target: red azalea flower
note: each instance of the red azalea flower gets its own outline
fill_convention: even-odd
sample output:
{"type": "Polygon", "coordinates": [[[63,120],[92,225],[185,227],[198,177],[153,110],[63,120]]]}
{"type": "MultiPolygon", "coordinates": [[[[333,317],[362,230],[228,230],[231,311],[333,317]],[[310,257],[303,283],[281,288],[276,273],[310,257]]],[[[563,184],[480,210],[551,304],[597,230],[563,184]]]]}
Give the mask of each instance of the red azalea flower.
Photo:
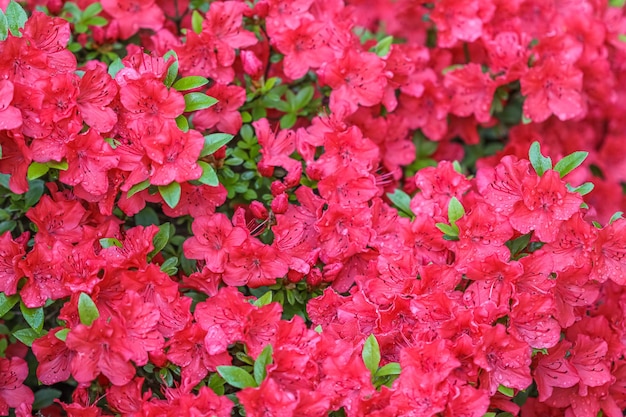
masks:
{"type": "Polygon", "coordinates": [[[28,375],[28,364],[22,359],[18,357],[6,358],[0,356],[0,415],[5,416],[9,415],[9,408],[16,408],[21,405],[25,404],[29,405],[33,403],[34,399],[33,392],[26,386],[22,384],[28,375]]]}
{"type": "Polygon", "coordinates": [[[486,371],[481,376],[481,380],[490,395],[494,395],[500,385],[510,388],[524,390],[533,382],[530,374],[531,350],[527,344],[518,340],[507,334],[505,327],[500,323],[494,327],[483,327],[483,338],[478,351],[475,355],[474,362],[486,371]]]}
{"type": "Polygon", "coordinates": [[[190,259],[204,259],[206,263],[206,267],[213,272],[220,273],[224,271],[228,254],[233,251],[238,247],[241,247],[248,237],[248,233],[245,229],[238,227],[234,227],[228,218],[222,213],[216,213],[210,216],[204,216],[198,217],[193,221],[192,226],[193,236],[186,240],[183,245],[185,255],[190,259]]]}
{"type": "Polygon", "coordinates": [[[102,6],[105,12],[113,17],[113,23],[118,26],[120,38],[127,39],[139,31],[140,27],[157,31],[163,26],[165,19],[163,12],[159,6],[155,4],[155,0],[102,0],[102,6]]]}
{"type": "Polygon", "coordinates": [[[567,388],[575,386],[580,380],[575,368],[571,365],[571,360],[567,358],[568,352],[571,348],[571,343],[565,340],[548,350],[548,354],[538,354],[536,361],[536,366],[533,371],[533,376],[536,382],[540,401],[544,401],[552,395],[554,387],[563,388],[567,388]]]}
{"type": "Polygon", "coordinates": [[[283,70],[288,77],[294,80],[301,78],[308,72],[310,68],[316,69],[320,67],[325,63],[334,60],[334,51],[329,47],[327,38],[331,35],[327,32],[327,25],[323,22],[315,21],[300,24],[297,28],[291,29],[287,28],[283,28],[277,33],[271,37],[271,42],[276,48],[280,52],[285,55],[283,63],[283,70]]]}
{"type": "Polygon", "coordinates": [[[235,135],[238,133],[242,125],[242,119],[238,109],[246,102],[246,90],[241,87],[233,85],[225,85],[217,83],[206,91],[207,95],[218,100],[218,103],[207,109],[195,112],[193,116],[193,122],[195,129],[201,131],[210,129],[215,127],[218,131],[235,135]]]}
{"type": "Polygon", "coordinates": [[[429,16],[437,27],[437,42],[440,47],[444,48],[454,46],[458,41],[473,42],[481,36],[483,31],[483,24],[489,22],[496,8],[491,1],[481,0],[440,0],[435,2],[435,6],[432,12],[429,16]]]}
{"type": "Polygon", "coordinates": [[[548,59],[532,68],[521,78],[521,91],[526,97],[523,110],[526,117],[536,122],[544,122],[552,113],[563,121],[575,118],[586,114],[586,108],[582,96],[583,73],[577,68],[570,64],[564,64],[554,59],[548,59]]]}
{"type": "Polygon", "coordinates": [[[321,250],[320,256],[324,262],[329,263],[335,260],[344,260],[355,254],[365,251],[367,245],[373,234],[371,228],[371,213],[368,207],[363,205],[347,207],[336,204],[330,204],[329,207],[318,221],[316,227],[320,235],[319,239],[321,250]]]}
{"type": "Polygon", "coordinates": [[[103,65],[99,65],[92,60],[86,65],[86,70],[80,81],[77,102],[80,114],[87,124],[101,133],[110,131],[117,122],[117,115],[110,105],[117,95],[118,89],[117,85],[107,72],[107,68],[103,65]]]}
{"type": "Polygon", "coordinates": [[[284,277],[288,271],[288,267],[283,255],[273,247],[262,243],[256,239],[252,238],[247,240],[240,246],[235,247],[229,254],[229,260],[225,265],[224,269],[223,280],[227,285],[236,286],[247,285],[253,288],[274,284],[278,278],[284,277]]]}
{"type": "Polygon", "coordinates": [[[381,58],[370,52],[360,52],[349,48],[341,59],[332,61],[318,71],[321,80],[333,89],[330,100],[330,107],[333,112],[346,108],[349,113],[354,113],[359,105],[366,106],[373,106],[381,102],[387,82],[387,77],[384,71],[384,64],[381,58]]]}
{"type": "Polygon", "coordinates": [[[19,109],[11,105],[14,94],[14,85],[11,81],[5,80],[0,80],[0,130],[9,130],[19,128],[22,124],[22,115],[19,109]]]}
{"type": "Polygon", "coordinates": [[[598,232],[598,238],[595,244],[595,248],[593,256],[593,267],[591,271],[591,278],[603,283],[608,279],[620,285],[626,284],[626,261],[624,261],[626,254],[626,224],[626,220],[622,219],[618,219],[605,227],[598,232]]]}
{"type": "Polygon", "coordinates": [[[38,48],[46,53],[49,67],[59,72],[71,72],[75,70],[77,63],[76,58],[72,52],[66,49],[71,36],[71,31],[69,22],[62,18],[49,16],[39,11],[34,11],[25,24],[23,32],[26,37],[38,48]]]}
{"type": "Polygon", "coordinates": [[[495,92],[496,86],[488,73],[484,73],[480,65],[475,63],[471,63],[460,68],[447,72],[444,77],[444,84],[450,93],[450,112],[458,116],[465,117],[469,116],[473,114],[478,122],[487,123],[491,118],[491,107],[495,92]]]}
{"type": "Polygon", "coordinates": [[[68,164],[68,169],[60,172],[59,179],[62,182],[69,185],[75,185],[80,184],[85,191],[94,195],[103,195],[109,190],[108,171],[116,167],[120,159],[108,143],[94,129],[90,129],[83,134],[78,135],[75,140],[67,145],[67,150],[66,157],[68,164]]]}
{"type": "Polygon", "coordinates": [[[514,210],[509,219],[512,226],[521,233],[527,233],[533,230],[538,239],[547,243],[553,242],[557,235],[560,225],[574,215],[579,209],[583,201],[580,194],[568,191],[560,177],[559,173],[553,170],[548,170],[540,177],[530,176],[523,180],[522,187],[522,200],[515,203],[514,210]]]}
{"type": "Polygon", "coordinates": [[[33,353],[37,359],[37,377],[44,385],[52,385],[56,383],[66,381],[70,376],[70,363],[74,354],[67,348],[66,343],[56,337],[56,333],[64,329],[57,327],[46,334],[34,340],[32,346],[33,353]]]}
{"type": "Polygon", "coordinates": [[[28,234],[23,235],[21,238],[16,240],[12,239],[11,233],[7,231],[0,236],[0,291],[8,296],[16,294],[18,282],[24,274],[19,267],[20,260],[25,256],[25,240],[28,240],[28,234]]]}
{"type": "Polygon", "coordinates": [[[279,417],[283,417],[294,416],[293,412],[297,405],[297,396],[288,391],[280,389],[276,382],[270,378],[266,378],[258,388],[247,388],[236,393],[237,397],[244,408],[247,416],[254,417],[274,416],[279,417]]]}
{"type": "Polygon", "coordinates": [[[74,354],[71,360],[71,373],[79,384],[88,385],[101,373],[107,377],[113,385],[124,385],[131,381],[135,374],[135,368],[130,361],[134,356],[135,347],[131,345],[126,333],[124,323],[116,317],[102,317],[95,320],[89,327],[82,324],[78,325],[67,334],[66,345],[74,354]]]}

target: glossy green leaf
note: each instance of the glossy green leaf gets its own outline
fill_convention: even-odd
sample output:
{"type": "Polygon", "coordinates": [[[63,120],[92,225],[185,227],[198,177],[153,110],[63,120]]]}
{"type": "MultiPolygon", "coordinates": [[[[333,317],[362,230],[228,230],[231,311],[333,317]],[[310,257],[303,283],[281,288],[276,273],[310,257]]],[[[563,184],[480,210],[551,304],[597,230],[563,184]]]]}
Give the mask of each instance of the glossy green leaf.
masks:
{"type": "Polygon", "coordinates": [[[253,302],[253,305],[260,307],[267,305],[271,303],[273,299],[273,295],[272,291],[267,291],[267,292],[263,294],[263,295],[253,302]]]}
{"type": "Polygon", "coordinates": [[[197,180],[203,184],[215,187],[219,186],[219,180],[217,175],[214,169],[210,164],[203,161],[198,161],[198,165],[203,169],[203,175],[197,180]]]}
{"type": "Polygon", "coordinates": [[[3,41],[7,39],[9,31],[8,22],[6,16],[2,10],[0,10],[0,41],[3,41]]]}
{"type": "Polygon", "coordinates": [[[86,7],[82,14],[82,18],[84,19],[88,19],[98,14],[103,10],[102,6],[100,2],[95,2],[86,7]]]}
{"type": "Polygon", "coordinates": [[[42,307],[34,308],[29,308],[22,302],[20,302],[20,310],[24,318],[31,328],[39,333],[43,329],[44,319],[44,311],[42,307]]]}
{"type": "Polygon", "coordinates": [[[376,377],[381,377],[391,375],[400,375],[401,371],[400,363],[392,362],[385,365],[379,369],[376,373],[376,377]]]}
{"type": "Polygon", "coordinates": [[[137,193],[146,189],[150,186],[150,180],[148,179],[134,185],[128,190],[127,194],[127,198],[130,198],[137,193]]]}
{"type": "Polygon", "coordinates": [[[0,292],[0,319],[15,306],[19,302],[20,298],[18,294],[10,295],[12,296],[7,296],[2,292],[0,292]]]}
{"type": "Polygon", "coordinates": [[[306,85],[298,92],[295,98],[294,103],[295,109],[299,110],[303,108],[310,103],[314,95],[315,91],[314,87],[311,85],[306,85]]]}
{"type": "Polygon", "coordinates": [[[272,345],[267,345],[259,355],[255,362],[253,367],[254,379],[259,386],[265,378],[267,374],[267,366],[273,362],[272,358],[273,350],[272,345]]]}
{"type": "Polygon", "coordinates": [[[531,164],[538,175],[542,176],[547,170],[552,169],[552,163],[551,158],[543,156],[541,152],[539,142],[535,141],[531,146],[529,150],[529,159],[531,164]]]}
{"type": "Polygon", "coordinates": [[[459,232],[458,227],[455,225],[451,225],[444,223],[436,223],[435,226],[446,235],[449,236],[453,237],[457,237],[459,232]]]}
{"type": "Polygon", "coordinates": [[[108,71],[109,75],[114,78],[119,71],[125,67],[120,58],[116,58],[118,59],[113,60],[109,66],[108,71]]]}
{"type": "Polygon", "coordinates": [[[297,115],[294,113],[290,112],[283,115],[280,119],[280,125],[281,129],[289,129],[294,126],[297,120],[297,115]]]}
{"type": "Polygon", "coordinates": [[[168,243],[171,236],[172,228],[169,222],[163,224],[159,226],[159,230],[153,239],[153,250],[149,253],[148,257],[151,258],[161,251],[168,243]]]}
{"type": "Polygon", "coordinates": [[[502,385],[501,384],[498,388],[498,392],[499,392],[508,397],[514,397],[515,394],[514,389],[506,387],[502,385]]]}
{"type": "Polygon", "coordinates": [[[201,158],[212,154],[228,143],[232,140],[234,136],[229,134],[223,133],[215,133],[208,135],[204,136],[204,145],[200,155],[201,158]]]}
{"type": "Polygon", "coordinates": [[[179,129],[184,132],[188,132],[190,127],[189,128],[189,123],[187,118],[183,115],[180,115],[175,118],[175,121],[179,129]]]}
{"type": "Polygon", "coordinates": [[[366,368],[370,371],[372,375],[375,375],[378,370],[379,363],[381,358],[380,349],[378,342],[375,336],[372,333],[365,341],[363,348],[362,354],[362,358],[366,368]]]}
{"type": "Polygon", "coordinates": [[[594,184],[590,182],[587,182],[577,187],[573,187],[568,184],[566,184],[567,187],[569,191],[577,193],[583,196],[591,192],[594,188],[594,184]]]}
{"type": "Polygon", "coordinates": [[[203,93],[195,92],[184,95],[185,105],[185,112],[191,112],[206,109],[216,104],[218,100],[203,93]]]}
{"type": "Polygon", "coordinates": [[[6,9],[5,13],[7,20],[9,29],[13,35],[17,37],[22,37],[19,29],[23,28],[28,18],[28,16],[24,9],[16,2],[13,0],[11,0],[6,9]]]}
{"type": "MultiPolygon", "coordinates": [[[[611,224],[619,219],[623,219],[623,216],[624,212],[620,211],[618,211],[612,215],[609,221],[609,224],[611,224]]],[[[1,313],[0,316],[1,318],[1,313]]]]}
{"type": "Polygon", "coordinates": [[[398,209],[403,213],[411,218],[415,217],[410,207],[411,197],[403,191],[397,188],[393,193],[388,193],[386,194],[393,204],[398,209]]]}
{"type": "Polygon", "coordinates": [[[46,174],[49,170],[50,169],[48,165],[36,162],[32,162],[29,166],[27,172],[27,179],[29,180],[33,180],[42,176],[46,174]]]}
{"type": "Polygon", "coordinates": [[[375,47],[374,47],[372,52],[376,53],[379,57],[383,57],[388,55],[392,44],[393,42],[393,36],[387,36],[379,41],[375,47]]]}
{"type": "Polygon", "coordinates": [[[238,367],[234,366],[218,366],[217,371],[222,378],[230,385],[236,388],[240,388],[241,389],[249,387],[257,387],[257,384],[255,380],[249,373],[242,369],[238,367]]]}
{"type": "Polygon", "coordinates": [[[167,205],[171,208],[175,208],[178,204],[180,200],[181,194],[181,188],[180,184],[176,182],[173,182],[168,185],[164,186],[159,186],[158,189],[160,194],[167,205]]]}
{"type": "Polygon", "coordinates": [[[26,328],[28,329],[23,329],[13,332],[13,336],[23,343],[29,347],[31,347],[34,340],[44,335],[46,332],[41,333],[31,328],[26,328]]]}
{"type": "Polygon", "coordinates": [[[105,249],[113,246],[121,248],[124,246],[122,244],[118,239],[114,238],[102,238],[98,240],[100,244],[105,249]]]}
{"type": "Polygon", "coordinates": [[[196,34],[200,34],[202,31],[202,24],[204,20],[204,19],[200,13],[196,10],[195,9],[192,13],[191,19],[192,29],[196,34]]]}
{"type": "Polygon", "coordinates": [[[85,293],[81,292],[78,303],[78,310],[80,322],[86,326],[90,326],[99,316],[99,312],[96,305],[93,301],[90,296],[85,293]]]}
{"type": "Polygon", "coordinates": [[[561,178],[563,177],[582,164],[587,157],[589,153],[582,151],[577,151],[579,152],[574,152],[560,160],[554,167],[555,171],[559,172],[561,178]]]}
{"type": "Polygon", "coordinates": [[[169,88],[174,82],[178,74],[179,66],[178,58],[176,54],[173,50],[169,50],[163,57],[166,62],[170,61],[170,57],[174,57],[173,61],[168,68],[168,71],[165,78],[164,83],[169,88]]]}
{"type": "Polygon", "coordinates": [[[50,388],[41,388],[36,391],[34,395],[34,401],[32,405],[33,410],[39,410],[50,406],[54,404],[54,400],[60,398],[62,394],[61,390],[50,388]]]}
{"type": "Polygon", "coordinates": [[[54,335],[56,338],[62,341],[65,341],[69,332],[71,331],[67,327],[56,332],[54,335]]]}
{"type": "Polygon", "coordinates": [[[179,91],[185,91],[194,89],[208,84],[209,80],[206,78],[199,76],[189,76],[180,79],[173,84],[173,88],[179,91]]]}
{"type": "Polygon", "coordinates": [[[448,218],[451,225],[457,223],[455,222],[464,216],[465,212],[464,207],[456,197],[452,197],[449,202],[448,209],[448,218]]]}

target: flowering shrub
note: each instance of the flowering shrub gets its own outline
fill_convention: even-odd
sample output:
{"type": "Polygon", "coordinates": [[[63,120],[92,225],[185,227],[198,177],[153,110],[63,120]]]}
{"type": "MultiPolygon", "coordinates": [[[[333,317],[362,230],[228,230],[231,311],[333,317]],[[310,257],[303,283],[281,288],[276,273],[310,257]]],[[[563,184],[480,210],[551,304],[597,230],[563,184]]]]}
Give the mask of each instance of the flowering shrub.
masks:
{"type": "Polygon", "coordinates": [[[619,210],[624,208],[626,117],[626,18],[623,1],[368,0],[220,1],[180,0],[33,0],[0,2],[0,416],[477,416],[622,416],[626,406],[626,221],[619,210]]]}

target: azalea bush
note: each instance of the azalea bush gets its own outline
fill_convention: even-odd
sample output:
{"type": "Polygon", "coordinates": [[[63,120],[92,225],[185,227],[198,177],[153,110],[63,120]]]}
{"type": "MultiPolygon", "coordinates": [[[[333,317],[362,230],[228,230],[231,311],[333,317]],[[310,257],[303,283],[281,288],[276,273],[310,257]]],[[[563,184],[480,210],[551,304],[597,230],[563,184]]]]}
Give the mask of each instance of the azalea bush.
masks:
{"type": "Polygon", "coordinates": [[[369,0],[217,1],[191,0],[35,0],[0,2],[0,416],[453,416],[500,417],[515,416],[622,417],[626,405],[626,221],[622,216],[626,175],[626,18],[623,1],[369,0]]]}

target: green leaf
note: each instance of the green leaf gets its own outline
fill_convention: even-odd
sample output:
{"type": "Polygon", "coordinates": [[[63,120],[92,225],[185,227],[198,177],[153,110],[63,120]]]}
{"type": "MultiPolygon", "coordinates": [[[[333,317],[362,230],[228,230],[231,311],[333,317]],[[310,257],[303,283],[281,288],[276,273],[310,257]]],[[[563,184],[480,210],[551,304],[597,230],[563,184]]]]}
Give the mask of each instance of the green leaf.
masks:
{"type": "Polygon", "coordinates": [[[401,371],[401,368],[399,363],[395,362],[391,362],[378,369],[375,376],[377,377],[381,377],[391,375],[400,375],[401,371]]]}
{"type": "Polygon", "coordinates": [[[452,197],[449,202],[448,209],[448,217],[450,225],[456,224],[456,221],[463,217],[465,212],[464,208],[460,202],[456,197],[452,197]]]}
{"type": "Polygon", "coordinates": [[[203,93],[195,92],[184,95],[185,105],[185,112],[191,112],[206,109],[216,104],[218,100],[203,93]]]}
{"type": "Polygon", "coordinates": [[[609,3],[610,7],[614,7],[619,8],[624,7],[625,4],[626,6],[626,0],[609,0],[609,3]]]}
{"type": "Polygon", "coordinates": [[[381,358],[379,345],[375,336],[372,333],[365,341],[363,348],[362,354],[362,358],[367,369],[371,372],[372,376],[376,374],[381,358]]]}
{"type": "Polygon", "coordinates": [[[56,332],[54,336],[58,339],[62,341],[65,341],[69,332],[71,331],[67,327],[56,332]]]}
{"type": "Polygon", "coordinates": [[[48,165],[36,162],[32,162],[29,166],[27,172],[27,179],[29,180],[33,180],[42,176],[46,174],[49,170],[50,169],[48,165]]]}
{"type": "Polygon", "coordinates": [[[529,150],[529,159],[531,164],[539,176],[543,176],[543,173],[552,168],[552,163],[551,158],[543,156],[541,152],[539,142],[535,141],[531,146],[529,150]]]}
{"type": "MultiPolygon", "coordinates": [[[[619,219],[620,219],[624,218],[622,217],[624,213],[622,211],[618,211],[612,215],[609,221],[609,224],[611,224],[619,219]]],[[[2,315],[3,314],[0,314],[0,318],[2,315]]],[[[0,304],[1,306],[1,302],[0,304]]]]}
{"type": "Polygon", "coordinates": [[[107,248],[115,246],[115,247],[122,248],[123,246],[122,244],[118,239],[114,238],[102,238],[98,240],[102,248],[107,248]]]}
{"type": "Polygon", "coordinates": [[[82,14],[82,19],[88,19],[100,13],[103,9],[100,2],[95,2],[86,7],[82,14]]]}
{"type": "Polygon", "coordinates": [[[189,76],[180,79],[173,84],[173,88],[179,91],[185,91],[194,89],[208,84],[209,80],[206,78],[199,76],[189,76]]]}
{"type": "Polygon", "coordinates": [[[181,188],[180,184],[176,182],[173,182],[168,185],[164,186],[158,186],[159,193],[163,198],[166,204],[172,209],[176,207],[180,200],[181,194],[181,188]]]}
{"type": "Polygon", "coordinates": [[[387,36],[379,41],[373,48],[371,51],[375,53],[380,57],[383,57],[389,54],[390,48],[393,42],[393,36],[387,36]]]}
{"type": "Polygon", "coordinates": [[[281,129],[289,129],[294,126],[297,120],[297,115],[294,113],[290,112],[283,115],[280,119],[280,125],[281,129]]]}
{"type": "Polygon", "coordinates": [[[218,366],[217,371],[222,378],[230,385],[236,388],[240,388],[241,389],[249,387],[257,387],[257,384],[255,380],[249,373],[242,369],[238,367],[234,366],[218,366]]]}
{"type": "Polygon", "coordinates": [[[267,305],[271,303],[273,298],[273,294],[272,291],[267,291],[267,292],[263,294],[263,295],[253,302],[253,305],[260,307],[267,305]]]}
{"type": "Polygon", "coordinates": [[[26,207],[31,207],[35,205],[40,199],[43,194],[44,190],[44,182],[41,180],[34,180],[29,183],[29,191],[25,193],[24,198],[24,202],[26,207]]]}
{"type": "Polygon", "coordinates": [[[154,249],[150,253],[148,256],[151,258],[161,251],[165,247],[169,241],[171,234],[172,229],[169,222],[163,224],[159,226],[159,230],[153,239],[153,245],[154,249]]]}
{"type": "Polygon", "coordinates": [[[8,35],[8,30],[9,30],[8,26],[8,22],[6,16],[2,10],[0,10],[0,41],[3,41],[7,39],[8,35]]]}
{"type": "Polygon", "coordinates": [[[387,196],[391,201],[400,211],[408,216],[408,217],[413,218],[415,217],[410,207],[411,197],[403,191],[397,188],[393,193],[386,193],[387,196]]]}
{"type": "Polygon", "coordinates": [[[174,257],[169,258],[161,265],[160,269],[164,272],[171,276],[175,275],[178,271],[177,264],[178,266],[178,259],[176,256],[172,256],[174,257]]]}
{"type": "Polygon", "coordinates": [[[175,121],[178,127],[181,131],[185,132],[189,131],[189,123],[187,118],[183,115],[180,115],[175,118],[175,121]]]}
{"type": "Polygon", "coordinates": [[[7,7],[5,13],[8,23],[9,29],[13,35],[17,37],[22,37],[19,29],[23,28],[28,18],[28,17],[25,11],[18,3],[12,0],[7,7]]]}
{"type": "Polygon", "coordinates": [[[513,240],[507,241],[505,244],[510,251],[512,257],[516,256],[523,250],[527,247],[530,241],[532,233],[527,233],[513,240]]]}
{"type": "Polygon", "coordinates": [[[587,157],[589,153],[582,151],[578,151],[571,154],[558,161],[554,168],[555,171],[559,172],[561,178],[563,177],[582,164],[587,157]]]}
{"type": "Polygon", "coordinates": [[[218,395],[224,395],[224,386],[225,382],[223,378],[218,374],[217,373],[213,373],[209,378],[207,385],[210,388],[218,395]]]}
{"type": "Polygon", "coordinates": [[[566,184],[567,189],[572,192],[578,193],[582,196],[583,196],[591,192],[594,188],[594,184],[590,182],[587,182],[577,187],[573,187],[568,184],[566,184]]]}
{"type": "Polygon", "coordinates": [[[192,29],[196,34],[200,34],[202,31],[202,24],[204,20],[204,19],[200,13],[196,10],[194,10],[191,17],[192,29]]]}
{"type": "Polygon", "coordinates": [[[45,164],[50,168],[53,168],[65,171],[66,170],[68,169],[68,165],[67,161],[49,161],[45,164]]]}
{"type": "Polygon", "coordinates": [[[203,169],[203,174],[198,180],[200,183],[214,187],[217,187],[219,184],[219,180],[216,173],[214,169],[210,164],[203,161],[198,161],[198,165],[203,169]]]}
{"type": "Polygon", "coordinates": [[[272,359],[273,349],[271,344],[268,344],[262,351],[254,363],[253,371],[254,379],[259,386],[265,378],[267,374],[267,365],[271,364],[273,360],[272,359]]]}
{"type": "Polygon", "coordinates": [[[458,235],[459,231],[457,226],[455,225],[451,225],[444,223],[436,223],[435,226],[446,235],[449,236],[454,237],[458,237],[458,235]]]}
{"type": "Polygon", "coordinates": [[[29,347],[31,347],[34,340],[41,336],[43,336],[46,332],[42,333],[38,332],[31,328],[26,328],[28,329],[23,329],[13,332],[13,336],[23,343],[29,347]]]}
{"type": "Polygon", "coordinates": [[[163,58],[167,63],[171,56],[175,57],[173,61],[168,68],[168,71],[165,78],[164,83],[169,88],[174,82],[178,74],[179,66],[178,58],[176,54],[172,49],[165,54],[163,58]]]}
{"type": "Polygon", "coordinates": [[[135,225],[148,226],[152,224],[159,225],[159,219],[157,214],[155,210],[150,207],[146,207],[134,216],[135,225]]]}
{"type": "Polygon", "coordinates": [[[20,299],[19,295],[15,294],[10,296],[6,296],[3,292],[0,292],[0,319],[15,306],[20,299]]]}
{"type": "Polygon", "coordinates": [[[124,64],[122,62],[120,58],[118,58],[111,62],[108,69],[108,74],[113,78],[115,78],[116,74],[122,69],[124,68],[124,64]]]}
{"type": "Polygon", "coordinates": [[[39,410],[51,406],[54,402],[54,400],[60,398],[62,394],[62,391],[56,389],[50,388],[44,388],[36,390],[34,397],[34,401],[32,405],[33,410],[39,410]]]}
{"type": "Polygon", "coordinates": [[[96,305],[90,297],[90,296],[83,292],[81,292],[79,297],[78,306],[78,310],[80,322],[86,326],[90,326],[99,316],[99,312],[96,305]]]}
{"type": "Polygon", "coordinates": [[[303,108],[310,103],[314,95],[315,91],[314,87],[311,85],[307,85],[299,91],[295,97],[294,104],[295,110],[299,110],[303,108]]]}
{"type": "Polygon", "coordinates": [[[515,395],[514,389],[506,387],[502,385],[501,384],[498,388],[498,392],[502,393],[503,394],[508,397],[514,397],[515,395]]]}
{"type": "Polygon", "coordinates": [[[223,133],[216,133],[204,136],[204,145],[200,155],[200,158],[207,156],[215,152],[228,143],[232,140],[234,136],[229,134],[223,133]]]}
{"type": "Polygon", "coordinates": [[[99,27],[107,25],[109,23],[107,19],[101,16],[94,16],[84,21],[85,25],[92,26],[97,26],[99,27]]]}
{"type": "Polygon", "coordinates": [[[146,189],[150,186],[150,180],[148,179],[134,185],[128,190],[127,194],[127,198],[130,198],[137,193],[146,189]]]}
{"type": "Polygon", "coordinates": [[[22,315],[31,328],[39,333],[43,329],[44,319],[44,312],[42,307],[34,308],[29,308],[22,302],[20,302],[20,308],[22,315]]]}

